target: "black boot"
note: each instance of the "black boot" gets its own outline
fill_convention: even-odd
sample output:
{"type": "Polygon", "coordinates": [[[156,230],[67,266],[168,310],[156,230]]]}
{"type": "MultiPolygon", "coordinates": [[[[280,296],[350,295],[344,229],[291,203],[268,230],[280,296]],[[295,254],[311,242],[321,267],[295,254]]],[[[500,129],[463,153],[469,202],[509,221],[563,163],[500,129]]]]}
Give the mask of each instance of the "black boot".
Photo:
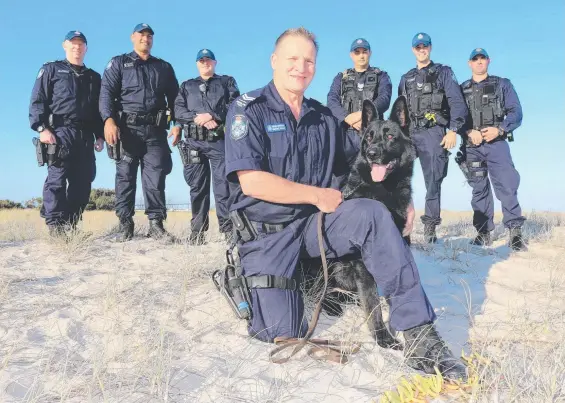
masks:
{"type": "Polygon", "coordinates": [[[435,231],[436,226],[432,224],[425,224],[424,229],[424,242],[429,244],[438,242],[437,241],[436,230],[435,231]]]}
{"type": "Polygon", "coordinates": [[[164,229],[163,222],[161,219],[149,219],[149,228],[147,236],[156,239],[161,240],[161,239],[171,243],[175,240],[173,235],[169,233],[164,229]]]}
{"type": "Polygon", "coordinates": [[[490,246],[492,245],[492,241],[491,234],[488,230],[487,232],[478,232],[477,236],[475,237],[473,241],[470,242],[470,244],[480,246],[490,246]]]}
{"type": "Polygon", "coordinates": [[[205,232],[198,232],[192,231],[187,241],[189,245],[196,246],[206,245],[208,243],[207,242],[205,238],[205,232]]]}
{"type": "Polygon", "coordinates": [[[126,218],[124,219],[120,218],[120,221],[118,233],[116,235],[115,240],[118,242],[125,242],[130,240],[133,238],[134,228],[134,223],[132,218],[126,218]]]}
{"type": "Polygon", "coordinates": [[[515,227],[509,229],[509,245],[513,250],[518,251],[527,251],[528,249],[522,235],[521,227],[515,227]]]}
{"type": "Polygon", "coordinates": [[[437,332],[433,324],[427,324],[403,331],[406,344],[404,350],[407,365],[415,369],[431,374],[435,373],[434,366],[436,366],[445,379],[467,381],[468,377],[467,368],[462,362],[454,356],[437,332]]]}

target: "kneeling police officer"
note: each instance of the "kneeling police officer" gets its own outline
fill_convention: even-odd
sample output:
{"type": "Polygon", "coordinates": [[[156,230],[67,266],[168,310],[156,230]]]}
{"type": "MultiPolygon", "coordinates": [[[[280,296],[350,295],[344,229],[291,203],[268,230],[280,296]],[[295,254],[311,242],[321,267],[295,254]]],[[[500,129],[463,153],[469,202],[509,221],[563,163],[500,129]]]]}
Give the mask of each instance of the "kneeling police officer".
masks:
{"type": "Polygon", "coordinates": [[[333,175],[341,175],[348,170],[338,121],[333,117],[330,110],[314,100],[303,97],[314,76],[318,47],[313,35],[303,28],[287,30],[277,39],[271,61],[273,80],[266,86],[243,95],[232,104],[227,119],[226,146],[226,174],[235,187],[230,197],[230,216],[234,214],[238,237],[238,251],[243,275],[253,286],[249,288],[251,312],[248,328],[249,335],[266,342],[272,342],[278,337],[301,338],[307,333],[302,294],[293,280],[299,259],[320,256],[315,216],[320,211],[326,213],[323,226],[325,253],[329,259],[351,254],[360,254],[365,265],[385,295],[390,298],[390,324],[396,331],[403,331],[407,346],[404,351],[409,365],[433,374],[436,365],[447,379],[467,379],[466,368],[450,351],[433,326],[435,315],[420,282],[418,271],[409,247],[395,226],[390,213],[382,203],[367,199],[355,199],[343,202],[341,191],[330,188],[333,175]]]}

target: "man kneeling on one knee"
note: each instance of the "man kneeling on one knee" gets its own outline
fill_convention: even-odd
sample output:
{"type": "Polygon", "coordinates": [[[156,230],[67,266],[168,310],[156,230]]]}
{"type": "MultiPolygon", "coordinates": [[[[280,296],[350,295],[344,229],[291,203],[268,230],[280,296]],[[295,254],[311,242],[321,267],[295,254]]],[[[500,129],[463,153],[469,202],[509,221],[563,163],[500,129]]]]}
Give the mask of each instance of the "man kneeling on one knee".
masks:
{"type": "MultiPolygon", "coordinates": [[[[273,80],[264,87],[244,94],[232,103],[226,121],[226,174],[235,191],[230,196],[230,211],[245,215],[256,232],[254,239],[240,240],[238,251],[244,276],[273,275],[279,278],[291,279],[300,259],[319,256],[315,214],[319,211],[327,213],[324,221],[325,251],[328,258],[335,258],[354,253],[360,253],[366,267],[390,302],[390,324],[396,331],[405,331],[407,364],[430,373],[436,365],[446,378],[466,379],[466,367],[453,356],[434,328],[435,314],[420,283],[419,274],[409,247],[405,244],[388,211],[380,202],[367,199],[357,199],[344,202],[340,191],[330,188],[332,175],[342,175],[347,169],[338,123],[329,109],[314,100],[303,97],[304,93],[314,76],[318,47],[313,34],[303,28],[287,30],[277,39],[271,61],[273,80]]],[[[304,307],[301,292],[284,286],[284,281],[279,281],[280,288],[251,288],[252,317],[248,330],[252,336],[270,343],[277,337],[303,337],[308,329],[303,319],[304,307]]]]}

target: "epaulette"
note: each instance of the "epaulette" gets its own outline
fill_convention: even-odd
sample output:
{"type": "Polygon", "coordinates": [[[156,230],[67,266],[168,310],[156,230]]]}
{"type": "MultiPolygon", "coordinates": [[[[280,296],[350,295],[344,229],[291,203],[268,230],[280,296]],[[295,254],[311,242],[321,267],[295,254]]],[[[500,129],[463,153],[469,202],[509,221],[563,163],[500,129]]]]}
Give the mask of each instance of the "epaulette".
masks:
{"type": "Polygon", "coordinates": [[[238,97],[235,101],[236,105],[241,108],[244,109],[251,103],[257,99],[259,97],[253,97],[248,94],[249,93],[244,93],[244,94],[238,97]]]}

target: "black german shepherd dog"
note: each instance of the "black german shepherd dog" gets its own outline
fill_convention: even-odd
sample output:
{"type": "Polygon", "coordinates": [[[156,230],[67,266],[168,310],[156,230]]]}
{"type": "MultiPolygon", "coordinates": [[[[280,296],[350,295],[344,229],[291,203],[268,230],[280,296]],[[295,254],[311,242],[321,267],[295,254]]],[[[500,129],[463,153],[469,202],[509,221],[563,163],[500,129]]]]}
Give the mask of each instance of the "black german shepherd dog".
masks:
{"type": "MultiPolygon", "coordinates": [[[[365,100],[362,107],[361,148],[358,156],[355,161],[343,190],[344,199],[361,198],[375,199],[382,202],[389,210],[397,227],[402,235],[407,219],[407,210],[411,200],[412,192],[411,183],[416,152],[409,134],[410,121],[406,100],[402,95],[394,103],[388,120],[379,120],[377,112],[372,102],[365,100]]],[[[400,344],[389,332],[384,323],[375,280],[367,270],[359,256],[350,255],[328,262],[330,278],[328,286],[329,291],[322,306],[329,315],[340,315],[342,311],[341,303],[352,301],[347,295],[357,294],[359,302],[367,317],[368,326],[380,347],[400,349],[400,344]]],[[[301,262],[306,289],[313,287],[315,279],[319,276],[321,265],[320,259],[308,259],[301,262]]],[[[410,238],[406,235],[405,240],[410,244],[410,238]]]]}

